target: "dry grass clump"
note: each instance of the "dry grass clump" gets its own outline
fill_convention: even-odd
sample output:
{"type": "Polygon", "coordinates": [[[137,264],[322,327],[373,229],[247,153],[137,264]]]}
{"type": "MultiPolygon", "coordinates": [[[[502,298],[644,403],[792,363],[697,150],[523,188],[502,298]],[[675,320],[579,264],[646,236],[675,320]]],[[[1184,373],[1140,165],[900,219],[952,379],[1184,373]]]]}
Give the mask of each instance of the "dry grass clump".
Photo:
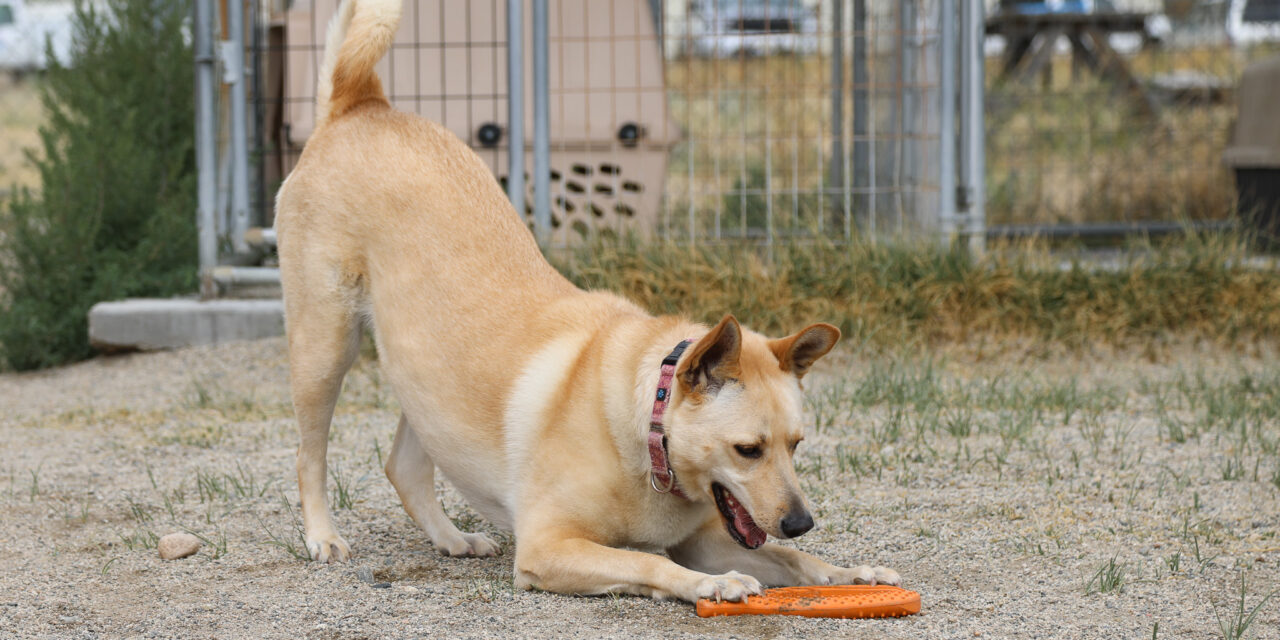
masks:
{"type": "Polygon", "coordinates": [[[980,257],[919,242],[857,242],[842,246],[821,239],[774,245],[772,262],[760,250],[739,245],[678,245],[629,241],[602,243],[553,257],[553,262],[580,287],[613,290],[657,313],[679,313],[710,322],[730,311],[756,330],[778,334],[818,320],[836,323],[851,340],[888,347],[914,341],[961,341],[982,337],[1037,340],[1078,346],[1100,341],[1115,345],[1168,337],[1200,338],[1231,344],[1280,332],[1280,272],[1248,266],[1246,241],[1233,237],[1194,235],[1131,247],[1115,262],[1101,263],[1082,258],[1064,262],[1034,242],[997,248],[980,257]]]}

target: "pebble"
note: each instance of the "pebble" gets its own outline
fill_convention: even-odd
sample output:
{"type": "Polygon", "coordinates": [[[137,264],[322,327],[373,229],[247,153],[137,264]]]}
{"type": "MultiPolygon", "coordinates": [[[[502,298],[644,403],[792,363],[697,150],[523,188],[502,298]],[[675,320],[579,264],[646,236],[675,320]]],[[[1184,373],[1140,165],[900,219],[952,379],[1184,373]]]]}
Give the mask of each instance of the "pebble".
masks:
{"type": "Polygon", "coordinates": [[[160,538],[157,546],[159,555],[163,560],[171,560],[183,558],[194,554],[199,550],[201,543],[197,537],[188,533],[170,533],[160,538]]]}
{"type": "Polygon", "coordinates": [[[356,572],[357,578],[364,583],[371,584],[375,582],[374,576],[371,570],[367,567],[361,567],[356,572]]]}

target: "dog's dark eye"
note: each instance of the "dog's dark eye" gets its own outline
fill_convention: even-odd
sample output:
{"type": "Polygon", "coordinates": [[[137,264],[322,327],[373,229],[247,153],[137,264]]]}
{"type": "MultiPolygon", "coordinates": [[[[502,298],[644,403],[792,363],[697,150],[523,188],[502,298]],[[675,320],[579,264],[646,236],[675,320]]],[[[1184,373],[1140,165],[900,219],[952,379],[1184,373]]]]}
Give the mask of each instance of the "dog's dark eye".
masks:
{"type": "Polygon", "coordinates": [[[760,446],[756,445],[735,445],[735,450],[741,455],[747,458],[754,459],[759,458],[762,454],[762,450],[760,446]]]}

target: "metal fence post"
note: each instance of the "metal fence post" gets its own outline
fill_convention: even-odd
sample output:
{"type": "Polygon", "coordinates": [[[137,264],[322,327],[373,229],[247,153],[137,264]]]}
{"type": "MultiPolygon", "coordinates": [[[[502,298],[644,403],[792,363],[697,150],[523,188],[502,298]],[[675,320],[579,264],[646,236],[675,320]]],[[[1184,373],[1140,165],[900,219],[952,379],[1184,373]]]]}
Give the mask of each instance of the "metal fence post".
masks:
{"type": "Polygon", "coordinates": [[[984,6],[982,2],[966,1],[962,12],[961,53],[961,112],[960,135],[964,197],[963,204],[966,214],[964,231],[968,236],[970,250],[978,254],[985,249],[985,183],[984,66],[983,45],[985,34],[984,6]]]}
{"type": "Polygon", "coordinates": [[[534,216],[535,230],[539,243],[545,246],[550,241],[551,225],[550,205],[549,76],[548,45],[548,0],[533,0],[533,72],[534,94],[534,163],[533,167],[534,189],[534,216]]]}
{"type": "Polygon", "coordinates": [[[230,134],[231,170],[231,221],[230,230],[232,246],[237,253],[247,252],[249,248],[244,235],[249,227],[248,140],[247,109],[244,56],[244,13],[243,0],[228,0],[228,24],[230,39],[224,46],[226,76],[231,86],[230,94],[231,128],[230,134]]]}
{"type": "MultiPolygon", "coordinates": [[[[843,198],[839,201],[839,210],[847,214],[849,207],[849,200],[844,179],[844,93],[845,89],[843,64],[844,58],[844,26],[843,7],[846,0],[833,0],[832,16],[831,91],[831,161],[829,169],[831,186],[838,189],[843,198]]],[[[846,215],[844,237],[846,241],[851,239],[851,230],[846,215]]],[[[838,201],[833,197],[833,203],[838,201]]]]}
{"type": "Polygon", "coordinates": [[[518,217],[522,219],[525,214],[525,204],[524,155],[525,151],[524,128],[523,53],[523,0],[507,0],[507,77],[508,111],[508,174],[507,188],[508,196],[518,217]]]}
{"type": "Polygon", "coordinates": [[[198,175],[197,204],[198,251],[202,297],[209,298],[216,293],[212,272],[217,263],[217,228],[215,214],[216,198],[214,108],[214,70],[215,60],[212,41],[212,0],[197,0],[194,4],[193,33],[195,71],[195,135],[197,171],[198,175]]]}
{"type": "Polygon", "coordinates": [[[956,59],[957,49],[956,0],[941,0],[940,5],[940,109],[939,131],[940,135],[939,154],[939,205],[938,218],[940,239],[945,246],[951,242],[956,231],[956,105],[956,59]]]}
{"type": "MultiPolygon", "coordinates": [[[[852,71],[852,142],[853,152],[852,165],[855,212],[865,216],[868,223],[872,220],[873,212],[874,174],[872,162],[870,111],[870,78],[868,66],[868,18],[866,0],[852,0],[852,30],[853,34],[851,55],[852,71]]],[[[874,236],[875,229],[868,229],[869,233],[874,236]]]]}

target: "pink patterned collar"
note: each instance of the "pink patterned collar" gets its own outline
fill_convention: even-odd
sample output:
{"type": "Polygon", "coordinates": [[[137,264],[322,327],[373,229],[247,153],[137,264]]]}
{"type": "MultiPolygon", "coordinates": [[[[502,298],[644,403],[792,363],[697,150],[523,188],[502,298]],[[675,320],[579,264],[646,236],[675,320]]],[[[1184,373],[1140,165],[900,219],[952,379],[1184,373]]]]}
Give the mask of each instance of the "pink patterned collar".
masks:
{"type": "Polygon", "coordinates": [[[672,385],[677,364],[682,354],[694,340],[690,338],[682,341],[663,359],[659,381],[651,416],[648,438],[648,447],[651,464],[649,479],[651,487],[659,493],[668,493],[687,499],[686,495],[677,484],[675,472],[669,465],[666,434],[663,422],[663,415],[672,395],[672,385]]]}

